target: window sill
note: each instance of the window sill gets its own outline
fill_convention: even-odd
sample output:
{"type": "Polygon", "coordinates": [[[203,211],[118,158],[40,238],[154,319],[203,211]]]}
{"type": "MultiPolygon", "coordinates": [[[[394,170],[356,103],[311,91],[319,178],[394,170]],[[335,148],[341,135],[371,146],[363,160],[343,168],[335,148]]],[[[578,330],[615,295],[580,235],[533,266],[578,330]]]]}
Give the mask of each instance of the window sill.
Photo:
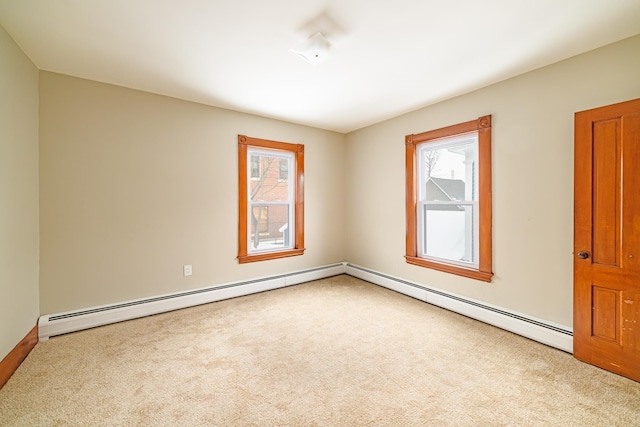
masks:
{"type": "Polygon", "coordinates": [[[447,264],[440,263],[417,257],[407,255],[405,258],[407,263],[436,270],[469,278],[486,282],[491,282],[493,274],[492,272],[488,272],[447,264]]]}
{"type": "Polygon", "coordinates": [[[253,254],[243,255],[239,255],[237,259],[240,264],[267,260],[283,258],[302,255],[306,249],[301,249],[285,250],[281,251],[253,254]]]}

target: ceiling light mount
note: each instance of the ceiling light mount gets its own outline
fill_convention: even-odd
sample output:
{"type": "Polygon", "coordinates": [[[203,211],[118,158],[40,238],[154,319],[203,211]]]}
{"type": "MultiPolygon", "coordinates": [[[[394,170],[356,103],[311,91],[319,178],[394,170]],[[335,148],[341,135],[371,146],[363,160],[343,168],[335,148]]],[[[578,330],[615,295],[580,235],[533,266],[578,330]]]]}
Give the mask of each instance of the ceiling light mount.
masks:
{"type": "Polygon", "coordinates": [[[325,61],[328,57],[331,44],[324,36],[321,32],[317,32],[297,48],[292,48],[291,51],[295,53],[310,64],[317,65],[325,61]]]}

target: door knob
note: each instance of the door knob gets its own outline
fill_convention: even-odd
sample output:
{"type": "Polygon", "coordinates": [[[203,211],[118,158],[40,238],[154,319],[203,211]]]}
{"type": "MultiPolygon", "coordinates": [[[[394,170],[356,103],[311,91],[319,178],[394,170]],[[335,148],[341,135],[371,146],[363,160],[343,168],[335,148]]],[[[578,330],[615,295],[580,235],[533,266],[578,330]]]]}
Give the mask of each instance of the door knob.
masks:
{"type": "Polygon", "coordinates": [[[589,253],[585,251],[581,251],[576,255],[581,259],[585,259],[589,258],[589,253]]]}

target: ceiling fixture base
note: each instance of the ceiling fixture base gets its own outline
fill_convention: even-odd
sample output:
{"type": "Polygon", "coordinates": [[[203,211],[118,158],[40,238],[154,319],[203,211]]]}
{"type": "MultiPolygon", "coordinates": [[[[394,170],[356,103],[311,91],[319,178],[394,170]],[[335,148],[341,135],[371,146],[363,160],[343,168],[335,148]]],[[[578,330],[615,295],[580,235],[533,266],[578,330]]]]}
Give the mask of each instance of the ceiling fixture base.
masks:
{"type": "Polygon", "coordinates": [[[312,65],[317,65],[325,61],[329,56],[329,51],[331,44],[320,32],[317,32],[299,47],[290,50],[312,65]]]}

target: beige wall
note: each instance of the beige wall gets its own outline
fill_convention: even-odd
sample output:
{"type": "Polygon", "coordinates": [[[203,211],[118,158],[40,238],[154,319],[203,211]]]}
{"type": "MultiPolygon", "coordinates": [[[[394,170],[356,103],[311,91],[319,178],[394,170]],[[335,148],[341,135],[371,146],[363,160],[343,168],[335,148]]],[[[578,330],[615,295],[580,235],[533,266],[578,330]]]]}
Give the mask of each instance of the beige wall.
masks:
{"type": "Polygon", "coordinates": [[[40,72],[40,100],[41,312],[47,314],[288,272],[344,261],[344,164],[345,137],[340,134],[206,106],[142,92],[47,72],[40,72]],[[305,143],[305,244],[307,251],[303,256],[241,265],[237,263],[237,134],[296,143],[305,143]],[[193,264],[193,277],[182,277],[182,264],[193,264]]]}
{"type": "Polygon", "coordinates": [[[348,260],[353,263],[415,282],[496,305],[565,326],[572,326],[573,126],[574,112],[640,97],[640,35],[494,85],[354,132],[347,136],[347,159],[349,166],[347,197],[348,260]],[[404,136],[474,119],[485,114],[493,114],[493,207],[494,281],[489,284],[409,265],[404,260],[405,231],[404,184],[404,136]]]}
{"type": "MultiPolygon", "coordinates": [[[[640,37],[636,37],[352,133],[343,135],[46,72],[40,72],[40,236],[41,258],[40,295],[41,314],[47,314],[281,273],[347,260],[356,264],[566,326],[572,325],[573,115],[576,111],[640,97],[640,37]],[[468,120],[491,113],[494,121],[494,281],[488,284],[408,265],[404,261],[404,136],[468,120]],[[236,264],[237,233],[236,134],[306,144],[306,254],[300,257],[243,265],[236,264]],[[185,279],[181,273],[182,264],[193,264],[194,275],[185,279]]],[[[23,172],[27,180],[37,178],[37,171],[23,172]]],[[[37,136],[37,122],[24,128],[37,136]]],[[[20,212],[37,215],[36,205],[20,212]]],[[[19,90],[21,98],[34,87],[19,90]]],[[[2,217],[1,227],[10,222],[2,217]]]]}
{"type": "Polygon", "coordinates": [[[4,358],[11,350],[35,325],[39,316],[38,299],[38,111],[38,71],[5,31],[0,26],[0,361],[4,358]]]}

